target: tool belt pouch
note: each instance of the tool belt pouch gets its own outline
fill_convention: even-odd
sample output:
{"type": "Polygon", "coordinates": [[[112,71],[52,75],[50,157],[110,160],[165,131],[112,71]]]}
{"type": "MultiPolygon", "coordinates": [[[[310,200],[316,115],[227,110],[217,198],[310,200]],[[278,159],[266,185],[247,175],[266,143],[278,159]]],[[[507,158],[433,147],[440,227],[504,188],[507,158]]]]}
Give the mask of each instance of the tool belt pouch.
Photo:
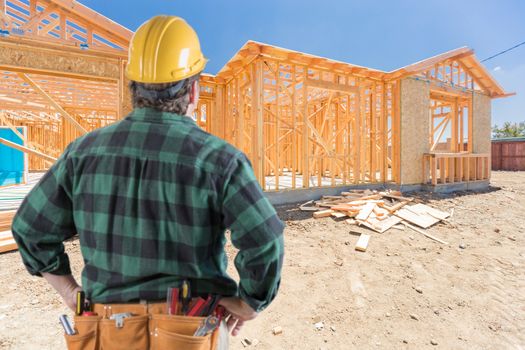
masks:
{"type": "Polygon", "coordinates": [[[124,350],[149,350],[149,340],[148,327],[149,315],[142,315],[140,316],[132,316],[122,319],[121,321],[113,319],[102,319],[99,323],[99,349],[124,350]]]}
{"type": "Polygon", "coordinates": [[[102,317],[99,316],[74,316],[75,328],[77,333],[73,335],[69,335],[65,334],[65,340],[67,345],[67,349],[72,350],[93,350],[98,349],[97,346],[98,324],[102,317]]]}
{"type": "Polygon", "coordinates": [[[160,314],[155,314],[151,316],[150,325],[150,350],[173,349],[196,350],[215,350],[218,340],[219,332],[217,328],[213,333],[204,336],[192,336],[205,318],[203,317],[191,317],[160,314]]]}

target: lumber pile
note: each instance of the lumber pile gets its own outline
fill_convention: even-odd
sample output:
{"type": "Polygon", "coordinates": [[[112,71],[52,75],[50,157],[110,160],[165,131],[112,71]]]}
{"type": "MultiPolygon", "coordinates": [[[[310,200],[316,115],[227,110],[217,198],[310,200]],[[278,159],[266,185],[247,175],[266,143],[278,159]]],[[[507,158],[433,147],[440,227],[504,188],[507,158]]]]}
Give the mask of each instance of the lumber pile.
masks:
{"type": "Polygon", "coordinates": [[[11,251],[17,249],[17,245],[13,238],[10,230],[12,221],[14,216],[16,212],[15,210],[11,210],[7,211],[0,211],[0,253],[11,251]]]}
{"type": "Polygon", "coordinates": [[[347,223],[366,227],[379,233],[383,233],[392,228],[399,228],[400,224],[441,243],[447,243],[425,232],[417,227],[425,229],[448,218],[450,214],[420,203],[415,204],[414,197],[404,197],[400,191],[386,191],[354,190],[355,191],[343,192],[338,196],[323,196],[319,201],[310,201],[301,205],[300,210],[313,212],[313,218],[333,217],[338,219],[345,218],[347,223]]]}

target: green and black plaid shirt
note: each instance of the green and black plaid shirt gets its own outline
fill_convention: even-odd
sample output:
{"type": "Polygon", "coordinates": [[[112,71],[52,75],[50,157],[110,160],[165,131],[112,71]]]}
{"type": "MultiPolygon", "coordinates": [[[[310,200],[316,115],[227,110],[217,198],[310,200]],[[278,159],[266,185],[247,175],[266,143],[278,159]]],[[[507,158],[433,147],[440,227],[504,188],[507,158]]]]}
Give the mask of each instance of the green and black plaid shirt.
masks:
{"type": "Polygon", "coordinates": [[[165,299],[168,286],[177,286],[182,279],[190,279],[193,295],[215,293],[227,296],[238,295],[256,310],[263,310],[277,294],[283,258],[283,225],[255,179],[250,163],[242,153],[224,141],[203,131],[188,117],[142,108],[134,111],[123,120],[85,135],[72,143],[25,199],[14,219],[12,229],[25,265],[31,274],[38,275],[42,272],[57,274],[71,274],[69,262],[62,242],[78,233],[85,265],[82,274],[82,286],[91,301],[101,303],[165,299]],[[230,228],[233,245],[240,250],[234,263],[240,275],[240,286],[226,274],[227,260],[224,250],[226,228],[230,228]]]}

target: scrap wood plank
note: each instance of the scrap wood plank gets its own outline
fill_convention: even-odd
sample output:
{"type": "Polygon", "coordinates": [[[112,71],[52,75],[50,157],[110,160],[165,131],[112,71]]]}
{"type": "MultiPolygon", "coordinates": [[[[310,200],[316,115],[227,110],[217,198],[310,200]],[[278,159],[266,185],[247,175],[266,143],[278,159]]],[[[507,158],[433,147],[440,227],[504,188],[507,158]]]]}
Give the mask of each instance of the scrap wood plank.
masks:
{"type": "Polygon", "coordinates": [[[313,213],[313,217],[317,219],[317,218],[330,217],[333,211],[330,209],[326,209],[328,210],[324,210],[318,211],[313,213]]]}
{"type": "Polygon", "coordinates": [[[393,213],[405,206],[405,205],[409,203],[409,201],[405,201],[398,203],[392,206],[383,205],[383,207],[389,211],[391,213],[393,213]]]}
{"type": "Polygon", "coordinates": [[[375,231],[377,231],[378,230],[374,228],[374,224],[375,224],[377,220],[373,219],[367,219],[366,221],[360,220],[355,220],[355,221],[358,225],[367,227],[375,231]]]}
{"type": "Polygon", "coordinates": [[[337,196],[323,195],[321,199],[324,200],[336,200],[343,199],[343,197],[341,196],[337,196]]]}
{"type": "Polygon", "coordinates": [[[438,219],[443,220],[444,220],[450,216],[452,215],[450,214],[420,203],[415,205],[406,207],[408,209],[413,212],[420,214],[428,214],[438,219]]]}
{"type": "Polygon", "coordinates": [[[355,249],[356,250],[364,252],[366,251],[369,242],[370,236],[370,235],[365,234],[361,234],[356,244],[355,249]]]}
{"type": "Polygon", "coordinates": [[[302,211],[317,211],[321,209],[318,207],[308,206],[314,202],[315,201],[311,200],[299,206],[299,209],[302,211]]]}
{"type": "Polygon", "coordinates": [[[370,219],[370,218],[366,221],[359,221],[359,223],[366,227],[367,227],[379,233],[383,233],[389,229],[396,225],[402,221],[403,220],[395,216],[390,216],[390,217],[384,220],[370,219]]]}
{"type": "MultiPolygon", "coordinates": [[[[395,190],[389,190],[383,192],[385,193],[392,195],[398,196],[402,196],[402,192],[395,190]]],[[[380,192],[380,193],[384,193],[382,192],[380,192]]]]}
{"type": "Polygon", "coordinates": [[[347,204],[339,204],[331,207],[332,210],[351,211],[350,210],[354,211],[354,206],[347,204]]]}
{"type": "Polygon", "coordinates": [[[336,205],[341,204],[346,204],[350,201],[349,200],[347,197],[346,199],[332,200],[320,200],[315,202],[315,205],[321,207],[326,207],[330,208],[336,205]]]}
{"type": "Polygon", "coordinates": [[[341,191],[341,196],[350,197],[361,197],[363,196],[363,192],[351,192],[343,191],[342,193],[341,191]]]}
{"type": "Polygon", "coordinates": [[[17,249],[17,245],[13,237],[12,236],[12,232],[10,231],[2,231],[4,232],[0,232],[0,253],[15,250],[17,249]]]}
{"type": "Polygon", "coordinates": [[[389,211],[378,206],[376,206],[373,210],[374,213],[379,217],[384,216],[388,216],[389,212],[389,211]]]}
{"type": "Polygon", "coordinates": [[[373,203],[377,204],[384,203],[384,201],[380,200],[357,200],[346,203],[346,204],[353,205],[363,205],[369,203],[373,203]]]}
{"type": "Polygon", "coordinates": [[[383,197],[379,194],[375,194],[373,195],[365,196],[358,199],[363,200],[378,200],[382,198],[383,197]]]}
{"type": "Polygon", "coordinates": [[[2,253],[15,250],[19,248],[18,247],[14,239],[8,239],[10,240],[6,240],[0,241],[0,253],[2,253]]]}
{"type": "Polygon", "coordinates": [[[406,197],[394,195],[386,192],[381,192],[380,194],[384,197],[395,199],[402,201],[407,201],[411,202],[415,199],[412,197],[406,197]]]}
{"type": "Polygon", "coordinates": [[[332,216],[336,218],[342,218],[348,216],[347,214],[339,211],[335,211],[331,213],[331,217],[332,216]]]}
{"type": "Polygon", "coordinates": [[[421,234],[431,239],[443,244],[448,245],[448,243],[447,242],[440,239],[419,229],[413,226],[406,222],[403,222],[404,225],[421,234]]]}
{"type": "Polygon", "coordinates": [[[415,213],[407,209],[403,208],[395,212],[395,215],[407,221],[423,228],[427,228],[431,226],[440,221],[440,220],[434,217],[427,214],[421,214],[415,213]]]}
{"type": "Polygon", "coordinates": [[[8,230],[0,232],[0,240],[10,239],[13,238],[12,233],[10,230],[8,230]]]}
{"type": "Polygon", "coordinates": [[[324,200],[321,202],[328,204],[333,204],[346,203],[350,200],[347,198],[341,198],[343,199],[331,200],[324,200]]]}
{"type": "Polygon", "coordinates": [[[359,213],[359,211],[347,211],[344,213],[346,213],[348,217],[353,218],[355,218],[359,213]]]}
{"type": "Polygon", "coordinates": [[[339,204],[331,207],[332,210],[355,211],[359,211],[362,206],[361,204],[356,204],[346,203],[344,204],[339,204]]]}
{"type": "Polygon", "coordinates": [[[386,231],[392,227],[396,225],[402,221],[401,219],[395,216],[391,216],[386,219],[379,222],[379,223],[373,226],[377,228],[378,232],[382,233],[386,231]]]}
{"type": "Polygon", "coordinates": [[[367,203],[359,213],[356,217],[356,219],[365,221],[370,215],[375,207],[376,207],[376,203],[367,203]]]}
{"type": "Polygon", "coordinates": [[[13,218],[16,213],[16,210],[11,210],[7,211],[0,211],[0,231],[8,230],[11,227],[13,218]]]}

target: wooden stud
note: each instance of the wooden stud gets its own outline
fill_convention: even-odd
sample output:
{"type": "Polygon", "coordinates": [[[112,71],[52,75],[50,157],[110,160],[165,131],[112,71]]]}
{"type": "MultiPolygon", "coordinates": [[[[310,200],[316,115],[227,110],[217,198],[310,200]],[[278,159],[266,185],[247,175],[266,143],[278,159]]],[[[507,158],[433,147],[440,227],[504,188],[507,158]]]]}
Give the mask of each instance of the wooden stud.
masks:
{"type": "Polygon", "coordinates": [[[280,69],[280,63],[277,62],[277,70],[276,85],[277,87],[275,95],[275,109],[276,107],[275,116],[275,168],[274,173],[275,171],[275,189],[279,191],[279,183],[281,174],[280,169],[281,165],[280,158],[280,130],[281,126],[280,124],[281,112],[280,93],[281,79],[280,74],[281,76],[280,69]]]}
{"type": "Polygon", "coordinates": [[[302,178],[303,182],[303,188],[310,188],[310,163],[309,158],[310,154],[309,147],[309,141],[310,129],[314,129],[308,126],[310,123],[308,117],[308,89],[305,83],[308,78],[308,67],[304,66],[303,69],[303,82],[302,86],[303,98],[303,107],[302,138],[302,170],[303,174],[302,178]]]}
{"type": "Polygon", "coordinates": [[[82,133],[87,133],[87,130],[78,123],[75,118],[68,113],[50,96],[28,76],[23,73],[18,73],[18,76],[22,79],[27,83],[32,86],[34,90],[40,94],[43,98],[49,102],[54,109],[58,112],[76,128],[82,133]]]}
{"type": "Polygon", "coordinates": [[[297,145],[298,139],[296,131],[295,133],[297,127],[296,122],[296,90],[297,90],[296,86],[297,82],[296,71],[296,65],[292,64],[291,72],[292,78],[292,84],[291,107],[291,115],[292,123],[291,121],[293,131],[292,132],[291,149],[292,153],[291,158],[292,183],[292,189],[296,189],[296,177],[298,160],[297,149],[297,145]]]}

